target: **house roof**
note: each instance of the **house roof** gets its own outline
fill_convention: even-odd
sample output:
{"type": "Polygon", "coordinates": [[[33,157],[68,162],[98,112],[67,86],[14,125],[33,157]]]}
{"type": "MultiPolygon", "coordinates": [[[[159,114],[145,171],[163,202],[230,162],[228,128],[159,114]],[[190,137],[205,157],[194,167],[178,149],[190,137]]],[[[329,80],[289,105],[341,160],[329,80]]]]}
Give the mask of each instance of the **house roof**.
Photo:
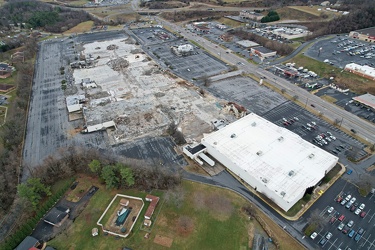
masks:
{"type": "Polygon", "coordinates": [[[152,215],[160,198],[152,195],[148,194],[145,199],[147,200],[145,201],[150,201],[150,204],[145,214],[145,218],[151,218],[152,215]]]}
{"type": "Polygon", "coordinates": [[[35,238],[31,236],[27,236],[15,249],[16,250],[28,250],[33,248],[38,242],[39,241],[35,238]]]}

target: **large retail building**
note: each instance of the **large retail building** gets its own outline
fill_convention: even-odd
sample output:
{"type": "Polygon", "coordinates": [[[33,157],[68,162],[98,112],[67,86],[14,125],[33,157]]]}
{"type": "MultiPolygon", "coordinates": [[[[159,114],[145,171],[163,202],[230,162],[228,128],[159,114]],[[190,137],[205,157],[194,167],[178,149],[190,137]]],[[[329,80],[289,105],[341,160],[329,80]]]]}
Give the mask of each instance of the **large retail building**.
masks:
{"type": "Polygon", "coordinates": [[[214,158],[252,187],[258,192],[263,194],[285,211],[287,211],[304,196],[306,192],[311,192],[324,177],[338,162],[338,157],[335,156],[308,142],[303,139],[298,135],[285,128],[280,127],[265,119],[253,113],[244,117],[218,130],[207,135],[202,139],[201,143],[206,147],[205,152],[214,158]]]}

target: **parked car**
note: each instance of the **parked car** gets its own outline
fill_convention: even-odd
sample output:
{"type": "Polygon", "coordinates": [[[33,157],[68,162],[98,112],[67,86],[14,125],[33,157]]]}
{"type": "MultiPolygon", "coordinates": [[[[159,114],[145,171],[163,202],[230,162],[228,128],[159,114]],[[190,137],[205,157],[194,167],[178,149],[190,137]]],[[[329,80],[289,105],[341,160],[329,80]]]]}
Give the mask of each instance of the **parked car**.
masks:
{"type": "Polygon", "coordinates": [[[345,206],[348,210],[352,205],[353,203],[349,201],[349,203],[348,201],[345,206]]]}
{"type": "Polygon", "coordinates": [[[352,196],[350,195],[346,195],[348,196],[344,199],[348,201],[350,200],[352,196]]]}
{"type": "MultiPolygon", "coordinates": [[[[356,200],[356,198],[354,197],[349,201],[352,203],[354,203],[356,200]]],[[[361,207],[360,209],[362,209],[361,207]]]]}
{"type": "Polygon", "coordinates": [[[326,239],[328,240],[332,237],[332,233],[328,232],[326,235],[326,239]]]}
{"type": "Polygon", "coordinates": [[[354,205],[353,204],[350,208],[350,211],[353,212],[356,210],[356,206],[354,205]]]}
{"type": "Polygon", "coordinates": [[[345,217],[346,216],[342,215],[337,219],[342,222],[345,218],[345,217]]]}
{"type": "Polygon", "coordinates": [[[343,199],[340,204],[344,206],[347,202],[347,200],[345,199],[343,199]]]}
{"type": "Polygon", "coordinates": [[[350,220],[347,225],[347,226],[351,228],[353,226],[354,222],[353,220],[350,220]]]}
{"type": "Polygon", "coordinates": [[[361,209],[357,208],[355,212],[356,215],[359,215],[361,213],[361,209]]]}
{"type": "Polygon", "coordinates": [[[315,232],[313,232],[310,237],[311,239],[315,239],[316,238],[318,234],[315,232]]]}
{"type": "Polygon", "coordinates": [[[366,212],[362,211],[360,214],[360,217],[363,218],[366,216],[366,212]]]}
{"type": "Polygon", "coordinates": [[[326,238],[322,238],[320,242],[319,243],[320,245],[324,245],[327,241],[327,239],[326,238]]]}
{"type": "Polygon", "coordinates": [[[350,228],[346,226],[345,225],[342,231],[342,233],[347,234],[350,228]]]}
{"type": "Polygon", "coordinates": [[[348,175],[352,174],[353,170],[349,169],[348,169],[347,173],[348,175]]]}
{"type": "Polygon", "coordinates": [[[359,228],[358,230],[358,234],[361,235],[363,234],[364,230],[363,228],[359,228]]]}
{"type": "Polygon", "coordinates": [[[365,208],[365,204],[362,203],[359,207],[359,209],[363,210],[365,208]]]}
{"type": "Polygon", "coordinates": [[[341,231],[343,229],[345,225],[344,223],[340,223],[338,227],[336,228],[341,231]]]}
{"type": "Polygon", "coordinates": [[[357,242],[361,239],[361,235],[357,234],[356,235],[354,240],[357,242]]]}
{"type": "Polygon", "coordinates": [[[343,200],[343,197],[339,196],[336,201],[339,203],[340,202],[343,200]]]}
{"type": "Polygon", "coordinates": [[[328,208],[327,212],[330,213],[332,213],[334,209],[335,208],[331,207],[329,208],[328,208]]]}
{"type": "Polygon", "coordinates": [[[355,233],[355,231],[353,229],[351,229],[348,235],[351,239],[354,235],[355,233]]]}
{"type": "Polygon", "coordinates": [[[333,216],[329,221],[330,224],[333,224],[336,220],[335,216],[334,218],[333,216]]]}

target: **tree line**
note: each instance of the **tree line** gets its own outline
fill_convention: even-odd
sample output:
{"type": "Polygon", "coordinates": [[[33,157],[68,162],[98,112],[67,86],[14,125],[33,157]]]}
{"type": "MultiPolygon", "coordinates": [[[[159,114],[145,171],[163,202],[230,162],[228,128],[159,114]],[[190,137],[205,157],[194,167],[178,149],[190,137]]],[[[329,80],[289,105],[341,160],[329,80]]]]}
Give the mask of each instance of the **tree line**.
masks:
{"type": "Polygon", "coordinates": [[[0,21],[0,26],[10,29],[10,24],[17,26],[18,23],[25,23],[25,28],[41,29],[48,32],[61,33],[77,25],[82,22],[92,20],[99,24],[99,20],[94,18],[84,11],[77,11],[62,7],[56,6],[33,0],[15,0],[5,4],[0,10],[0,16],[2,17],[0,21]]]}
{"type": "Polygon", "coordinates": [[[277,54],[282,56],[287,55],[293,52],[293,48],[287,44],[278,42],[278,41],[269,40],[269,39],[241,29],[235,29],[231,31],[230,30],[230,34],[238,37],[244,40],[248,40],[253,41],[269,49],[273,50],[277,52],[277,54]]]}
{"type": "Polygon", "coordinates": [[[25,62],[19,62],[14,65],[17,70],[17,75],[15,76],[14,85],[17,87],[15,99],[8,104],[7,120],[0,133],[0,139],[3,146],[0,152],[0,210],[6,211],[13,202],[15,196],[19,172],[18,173],[22,152],[22,143],[25,130],[27,110],[30,93],[30,87],[32,83],[33,73],[33,66],[29,59],[34,58],[37,48],[37,44],[35,39],[31,38],[24,39],[25,57],[25,62]]]}

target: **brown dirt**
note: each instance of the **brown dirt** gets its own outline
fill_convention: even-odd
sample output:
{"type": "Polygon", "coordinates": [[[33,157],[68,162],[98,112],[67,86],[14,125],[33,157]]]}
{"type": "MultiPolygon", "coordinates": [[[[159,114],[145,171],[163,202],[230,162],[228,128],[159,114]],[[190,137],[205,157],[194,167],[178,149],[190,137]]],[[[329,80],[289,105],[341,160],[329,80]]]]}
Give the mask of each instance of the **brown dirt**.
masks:
{"type": "Polygon", "coordinates": [[[159,235],[156,235],[154,241],[154,243],[170,248],[173,242],[173,238],[172,240],[171,238],[159,235]]]}
{"type": "Polygon", "coordinates": [[[182,216],[178,219],[176,227],[177,226],[176,230],[179,235],[185,237],[189,236],[194,230],[194,222],[192,218],[188,216],[182,216]]]}
{"type": "Polygon", "coordinates": [[[248,247],[251,248],[253,243],[254,235],[255,227],[254,229],[254,224],[249,224],[248,229],[248,238],[249,236],[248,243],[248,247]]]}
{"type": "Polygon", "coordinates": [[[368,172],[374,171],[375,169],[375,165],[373,165],[369,167],[365,170],[368,172]]]}
{"type": "Polygon", "coordinates": [[[218,194],[212,194],[208,196],[207,196],[205,200],[205,204],[206,206],[209,210],[212,216],[219,220],[224,221],[228,219],[230,217],[234,210],[234,206],[233,205],[228,198],[222,196],[218,194]]]}
{"type": "Polygon", "coordinates": [[[66,200],[73,202],[78,202],[86,193],[91,187],[93,185],[91,184],[97,181],[92,177],[79,175],[77,178],[78,184],[74,190],[69,189],[69,190],[66,194],[66,200]]]}
{"type": "Polygon", "coordinates": [[[87,213],[86,215],[85,213],[85,220],[87,223],[91,223],[92,218],[91,217],[91,213],[87,213]]]}

